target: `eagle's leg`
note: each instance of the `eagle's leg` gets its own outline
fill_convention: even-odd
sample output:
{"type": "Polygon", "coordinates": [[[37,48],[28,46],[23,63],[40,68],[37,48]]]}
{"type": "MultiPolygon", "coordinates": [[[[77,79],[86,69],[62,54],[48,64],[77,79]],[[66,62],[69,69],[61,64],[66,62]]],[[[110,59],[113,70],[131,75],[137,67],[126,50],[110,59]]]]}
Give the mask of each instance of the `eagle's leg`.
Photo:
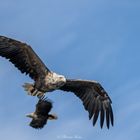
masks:
{"type": "Polygon", "coordinates": [[[43,98],[44,97],[44,93],[35,88],[34,84],[29,83],[25,83],[23,86],[25,91],[27,91],[28,95],[35,96],[37,96],[39,98],[43,98]]]}

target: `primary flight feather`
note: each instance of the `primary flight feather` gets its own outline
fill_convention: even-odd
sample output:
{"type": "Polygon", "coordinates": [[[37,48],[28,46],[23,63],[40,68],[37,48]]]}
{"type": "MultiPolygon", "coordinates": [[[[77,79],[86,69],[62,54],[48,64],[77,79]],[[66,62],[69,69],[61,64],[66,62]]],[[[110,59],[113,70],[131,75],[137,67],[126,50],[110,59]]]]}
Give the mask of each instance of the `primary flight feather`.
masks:
{"type": "Polygon", "coordinates": [[[93,125],[95,125],[99,116],[100,116],[100,125],[102,129],[104,123],[105,117],[106,119],[106,124],[109,129],[111,123],[112,126],[114,122],[112,107],[111,106],[112,102],[106,91],[104,89],[97,81],[79,80],[66,79],[63,75],[59,75],[49,70],[30,46],[25,43],[9,38],[2,36],[0,36],[0,56],[7,58],[10,62],[11,62],[23,73],[30,76],[34,81],[34,84],[26,83],[23,86],[28,93],[28,94],[34,96],[38,96],[39,98],[43,97],[46,92],[50,92],[56,90],[61,90],[65,91],[72,92],[78,97],[82,100],[84,107],[89,113],[89,119],[93,118],[93,125]]]}

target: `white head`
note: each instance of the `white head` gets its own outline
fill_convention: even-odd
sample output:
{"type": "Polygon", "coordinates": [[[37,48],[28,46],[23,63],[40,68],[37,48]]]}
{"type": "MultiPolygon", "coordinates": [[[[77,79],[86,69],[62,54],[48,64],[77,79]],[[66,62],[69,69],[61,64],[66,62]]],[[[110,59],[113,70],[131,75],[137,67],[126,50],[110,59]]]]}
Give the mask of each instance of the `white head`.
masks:
{"type": "Polygon", "coordinates": [[[52,83],[53,84],[54,84],[58,86],[59,87],[63,86],[66,82],[66,78],[62,75],[59,75],[55,73],[52,74],[52,80],[53,78],[52,83]]]}
{"type": "Polygon", "coordinates": [[[36,116],[35,112],[33,112],[31,113],[26,115],[26,117],[32,118],[33,119],[37,118],[37,114],[36,116]]]}
{"type": "Polygon", "coordinates": [[[45,79],[46,83],[46,85],[50,91],[51,90],[57,89],[64,85],[66,83],[66,79],[63,75],[59,75],[53,72],[51,72],[49,76],[48,74],[45,79]]]}

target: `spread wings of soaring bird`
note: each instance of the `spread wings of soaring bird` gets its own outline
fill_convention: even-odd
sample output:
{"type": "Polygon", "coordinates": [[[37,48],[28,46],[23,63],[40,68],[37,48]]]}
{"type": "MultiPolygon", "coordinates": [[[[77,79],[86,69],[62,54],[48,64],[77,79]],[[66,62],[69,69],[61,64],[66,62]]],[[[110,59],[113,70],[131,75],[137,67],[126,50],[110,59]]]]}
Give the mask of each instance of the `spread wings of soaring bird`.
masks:
{"type": "Polygon", "coordinates": [[[12,39],[2,36],[0,36],[0,56],[7,58],[10,62],[11,62],[23,73],[30,76],[34,81],[34,83],[33,84],[27,83],[23,86],[26,91],[27,91],[29,95],[41,97],[47,92],[50,92],[56,90],[61,90],[69,92],[73,92],[76,96],[80,98],[83,103],[85,110],[87,110],[89,114],[89,119],[93,119],[93,125],[95,125],[100,115],[100,125],[102,129],[104,122],[105,118],[106,120],[106,124],[109,129],[111,123],[113,127],[114,118],[113,120],[113,113],[111,105],[112,102],[106,91],[104,89],[99,83],[95,81],[79,80],[66,79],[63,75],[59,75],[49,70],[30,46],[25,43],[12,39]]]}
{"type": "Polygon", "coordinates": [[[49,120],[56,120],[57,118],[58,117],[54,114],[49,114],[50,110],[51,112],[52,106],[52,102],[49,100],[44,98],[40,98],[37,104],[36,103],[36,107],[35,112],[28,114],[27,117],[32,118],[32,121],[30,122],[30,126],[36,129],[40,129],[44,127],[44,126],[47,122],[49,120]]]}

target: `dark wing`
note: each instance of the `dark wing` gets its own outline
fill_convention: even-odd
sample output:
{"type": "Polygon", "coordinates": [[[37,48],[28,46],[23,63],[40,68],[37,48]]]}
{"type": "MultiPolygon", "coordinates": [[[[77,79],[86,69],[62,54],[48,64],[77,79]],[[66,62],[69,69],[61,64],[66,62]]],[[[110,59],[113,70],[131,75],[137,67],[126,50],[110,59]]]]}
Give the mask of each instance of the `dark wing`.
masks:
{"type": "Polygon", "coordinates": [[[37,104],[36,103],[36,108],[35,113],[37,116],[37,118],[33,118],[31,122],[30,121],[30,126],[36,129],[40,129],[44,127],[45,126],[50,115],[51,114],[47,114],[51,111],[52,106],[52,102],[49,100],[45,98],[41,98],[41,100],[40,98],[37,104]]]}
{"type": "Polygon", "coordinates": [[[39,116],[47,116],[48,114],[51,110],[53,106],[52,107],[52,102],[49,100],[44,99],[40,99],[36,105],[36,108],[35,113],[39,116]]]}
{"type": "Polygon", "coordinates": [[[103,126],[105,117],[106,115],[106,122],[108,129],[111,121],[112,127],[113,125],[114,120],[113,115],[113,113],[111,105],[111,100],[106,92],[103,88],[99,83],[95,81],[91,81],[75,80],[71,80],[67,79],[66,84],[59,89],[66,91],[74,92],[76,96],[78,96],[83,102],[83,104],[85,108],[89,113],[89,118],[90,120],[93,116],[93,125],[95,125],[99,115],[100,113],[100,123],[101,129],[103,126]]]}
{"type": "Polygon", "coordinates": [[[42,76],[44,77],[49,71],[49,70],[44,64],[41,60],[29,45],[26,44],[9,38],[2,36],[0,36],[0,56],[4,57],[8,59],[23,73],[29,74],[30,77],[36,81],[38,79],[42,76]]]}
{"type": "Polygon", "coordinates": [[[40,117],[36,119],[32,119],[31,123],[30,121],[30,126],[36,129],[40,129],[44,127],[45,126],[47,122],[47,118],[45,117],[40,117]]]}

